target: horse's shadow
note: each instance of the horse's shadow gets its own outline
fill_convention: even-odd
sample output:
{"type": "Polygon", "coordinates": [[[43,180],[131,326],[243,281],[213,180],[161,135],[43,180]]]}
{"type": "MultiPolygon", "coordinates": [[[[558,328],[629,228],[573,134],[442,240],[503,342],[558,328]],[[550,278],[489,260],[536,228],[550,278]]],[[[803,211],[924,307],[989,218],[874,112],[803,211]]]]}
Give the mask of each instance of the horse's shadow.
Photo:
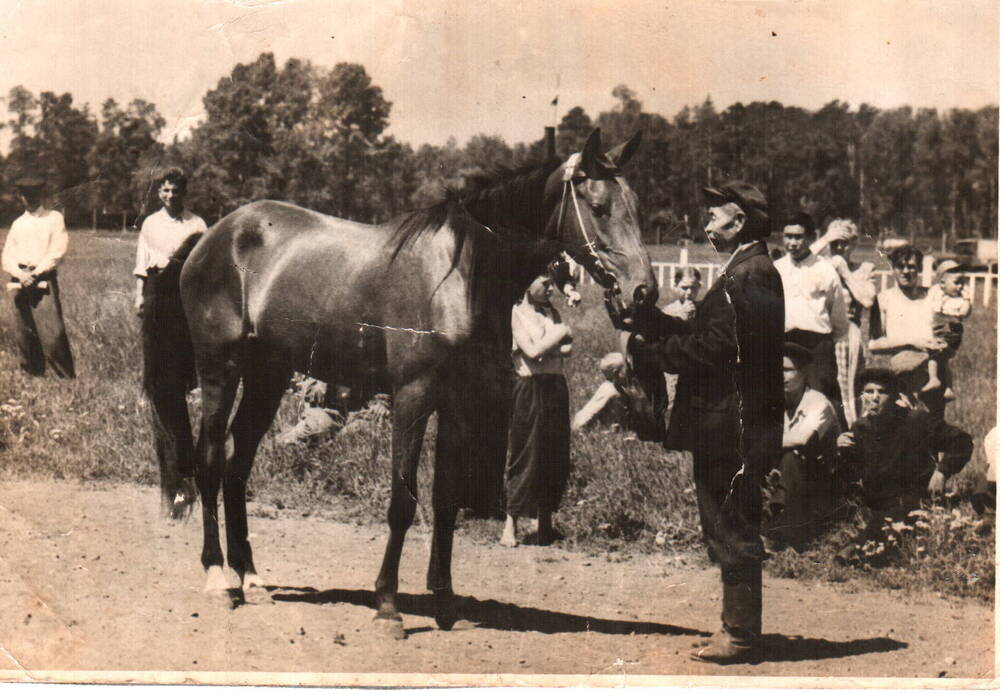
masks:
{"type": "MultiPolygon", "coordinates": [[[[537,632],[546,634],[591,632],[609,635],[655,635],[708,637],[710,633],[690,628],[653,622],[605,619],[517,605],[494,600],[480,600],[470,597],[459,597],[459,608],[462,618],[484,628],[504,631],[537,632]]],[[[778,634],[766,634],[762,636],[761,653],[766,662],[789,662],[830,659],[900,650],[908,647],[907,643],[884,637],[840,641],[778,634]]],[[[370,590],[331,589],[320,591],[310,587],[267,586],[274,601],[319,604],[344,603],[374,609],[374,592],[370,590]]],[[[400,593],[397,600],[399,611],[408,614],[432,618],[434,614],[433,597],[429,594],[416,595],[400,593]]],[[[434,630],[429,626],[407,629],[408,635],[434,630]]]]}
{"type": "MultiPolygon", "coordinates": [[[[706,632],[683,627],[652,622],[605,619],[522,606],[494,600],[480,600],[470,597],[459,597],[458,608],[462,618],[484,628],[505,631],[533,631],[547,634],[592,632],[611,635],[647,634],[709,636],[706,632]]],[[[374,592],[370,590],[333,589],[321,591],[308,587],[268,586],[274,601],[303,602],[317,604],[345,603],[374,609],[374,592]]],[[[401,593],[397,595],[397,608],[407,614],[433,618],[435,613],[433,598],[430,594],[416,595],[401,593]]]]}

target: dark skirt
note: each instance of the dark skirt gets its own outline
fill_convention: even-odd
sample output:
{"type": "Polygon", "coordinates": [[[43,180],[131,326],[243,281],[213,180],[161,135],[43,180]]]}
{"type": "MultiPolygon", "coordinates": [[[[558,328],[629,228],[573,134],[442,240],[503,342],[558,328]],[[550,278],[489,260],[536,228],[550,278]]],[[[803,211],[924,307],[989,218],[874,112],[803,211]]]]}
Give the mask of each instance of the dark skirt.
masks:
{"type": "Polygon", "coordinates": [[[43,375],[47,366],[61,378],[75,378],[75,366],[64,324],[57,274],[54,270],[39,276],[38,280],[48,282],[47,289],[41,289],[36,285],[26,289],[17,290],[14,296],[14,303],[18,318],[18,340],[22,355],[22,369],[33,375],[43,375]]]}
{"type": "Polygon", "coordinates": [[[535,516],[539,511],[552,512],[557,510],[567,485],[570,469],[569,447],[570,435],[569,398],[565,378],[559,374],[542,374],[517,378],[513,390],[509,444],[510,455],[506,472],[507,512],[514,516],[535,516]]]}

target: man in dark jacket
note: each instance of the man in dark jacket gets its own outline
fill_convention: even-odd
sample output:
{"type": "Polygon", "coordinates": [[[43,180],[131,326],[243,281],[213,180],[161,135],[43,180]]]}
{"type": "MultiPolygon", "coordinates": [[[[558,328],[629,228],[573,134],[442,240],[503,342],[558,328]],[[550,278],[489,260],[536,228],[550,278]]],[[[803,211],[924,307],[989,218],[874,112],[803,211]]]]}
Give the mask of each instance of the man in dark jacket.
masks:
{"type": "Polygon", "coordinates": [[[859,558],[858,553],[869,540],[877,544],[885,540],[884,527],[886,520],[904,521],[910,512],[919,508],[921,500],[930,495],[939,495],[944,492],[946,478],[959,472],[969,460],[973,451],[972,439],[967,433],[924,411],[900,406],[901,381],[888,369],[871,368],[860,374],[856,382],[861,404],[860,416],[849,431],[838,438],[839,472],[844,479],[858,486],[862,503],[860,530],[849,539],[836,558],[838,562],[849,563],[859,558]]]}
{"type": "Polygon", "coordinates": [[[723,585],[722,629],[692,654],[696,659],[726,664],[756,659],[761,629],[761,565],[765,552],[760,538],[761,488],[765,474],[779,463],[782,449],[783,411],[782,351],[784,338],[784,301],[781,280],[771,261],[764,239],[769,233],[767,202],[759,190],[745,182],[733,181],[719,187],[705,189],[709,207],[706,233],[718,252],[732,252],[719,277],[701,301],[690,323],[658,313],[641,317],[638,328],[646,349],[667,372],[679,374],[676,398],[665,445],[670,449],[692,451],[700,519],[710,557],[721,565],[723,585]]]}

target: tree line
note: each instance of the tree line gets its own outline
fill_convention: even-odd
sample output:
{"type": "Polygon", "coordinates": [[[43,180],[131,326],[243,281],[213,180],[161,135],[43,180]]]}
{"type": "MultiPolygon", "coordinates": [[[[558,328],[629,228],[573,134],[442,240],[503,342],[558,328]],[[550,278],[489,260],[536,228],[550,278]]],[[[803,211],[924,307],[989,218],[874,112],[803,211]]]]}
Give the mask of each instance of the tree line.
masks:
{"type": "MultiPolygon", "coordinates": [[[[416,148],[387,134],[392,105],[360,64],[341,63],[329,69],[293,57],[280,67],[269,52],[252,62],[238,65],[203,96],[205,118],[187,137],[165,144],[158,140],[166,124],[154,105],[138,98],[125,105],[108,98],[96,114],[66,93],[41,92],[37,97],[22,86],[11,89],[7,100],[10,149],[1,162],[8,183],[26,165],[46,171],[50,191],[72,226],[132,227],[157,206],[149,183],[155,171],[168,164],[181,165],[191,176],[190,206],[210,223],[248,201],[266,198],[285,200],[333,215],[372,223],[436,200],[445,186],[458,187],[473,178],[545,156],[544,140],[509,144],[496,135],[478,134],[461,146],[452,138],[443,146],[424,144],[416,148]]],[[[775,102],[736,103],[719,112],[710,98],[695,106],[685,106],[671,117],[646,111],[638,94],[623,84],[612,90],[613,107],[592,117],[579,105],[566,111],[556,129],[558,156],[579,150],[592,128],[601,126],[607,143],[619,142],[641,129],[645,140],[627,175],[642,202],[647,241],[700,240],[701,187],[737,177],[758,185],[767,194],[776,220],[803,209],[821,222],[845,215],[858,221],[865,234],[931,238],[944,243],[957,237],[993,236],[997,227],[997,105],[978,109],[878,109],[865,103],[854,109],[837,99],[814,111],[775,102]]],[[[0,222],[9,223],[19,210],[9,184],[0,193],[0,222]]]]}

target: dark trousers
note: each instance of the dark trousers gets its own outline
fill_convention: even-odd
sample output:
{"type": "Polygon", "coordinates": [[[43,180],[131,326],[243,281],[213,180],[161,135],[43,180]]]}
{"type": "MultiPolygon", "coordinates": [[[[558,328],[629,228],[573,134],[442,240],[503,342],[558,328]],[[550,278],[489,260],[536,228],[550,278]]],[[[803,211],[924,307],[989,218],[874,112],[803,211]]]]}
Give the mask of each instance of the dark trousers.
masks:
{"type": "Polygon", "coordinates": [[[786,341],[795,343],[809,350],[811,357],[811,362],[805,367],[806,381],[808,386],[823,393],[830,401],[836,411],[843,428],[846,423],[843,413],[842,398],[838,381],[836,356],[833,338],[831,334],[824,334],[796,329],[787,332],[785,336],[786,341]]]}
{"type": "Polygon", "coordinates": [[[795,547],[800,548],[820,534],[836,517],[841,507],[838,491],[832,471],[826,461],[820,457],[805,455],[796,450],[787,450],[782,457],[780,471],[780,484],[771,498],[772,510],[776,504],[781,507],[768,524],[766,535],[795,547]]]}
{"type": "Polygon", "coordinates": [[[18,319],[18,341],[22,357],[21,368],[31,375],[43,375],[47,365],[58,376],[64,378],[75,378],[75,366],[64,324],[57,275],[54,270],[38,277],[38,281],[48,282],[47,288],[41,289],[36,285],[15,291],[14,304],[18,319]]]}
{"type": "Polygon", "coordinates": [[[173,261],[163,270],[151,269],[143,285],[143,313],[141,321],[143,356],[143,385],[151,404],[153,418],[154,442],[165,488],[173,489],[181,477],[191,477],[194,473],[194,446],[187,409],[186,395],[195,385],[195,368],[193,351],[180,297],[179,279],[182,262],[173,261]]]}
{"type": "Polygon", "coordinates": [[[720,564],[723,586],[722,624],[724,629],[738,639],[754,639],[761,634],[762,596],[761,574],[764,552],[760,537],[762,508],[761,487],[766,465],[748,463],[740,474],[741,460],[739,452],[695,451],[693,458],[698,505],[703,534],[711,560],[720,564]]]}
{"type": "Polygon", "coordinates": [[[565,379],[561,374],[542,374],[516,378],[511,405],[511,424],[509,438],[509,459],[506,472],[506,502],[508,514],[515,516],[535,516],[539,511],[552,512],[557,510],[568,481],[570,470],[569,447],[570,436],[568,391],[565,379]]]}

